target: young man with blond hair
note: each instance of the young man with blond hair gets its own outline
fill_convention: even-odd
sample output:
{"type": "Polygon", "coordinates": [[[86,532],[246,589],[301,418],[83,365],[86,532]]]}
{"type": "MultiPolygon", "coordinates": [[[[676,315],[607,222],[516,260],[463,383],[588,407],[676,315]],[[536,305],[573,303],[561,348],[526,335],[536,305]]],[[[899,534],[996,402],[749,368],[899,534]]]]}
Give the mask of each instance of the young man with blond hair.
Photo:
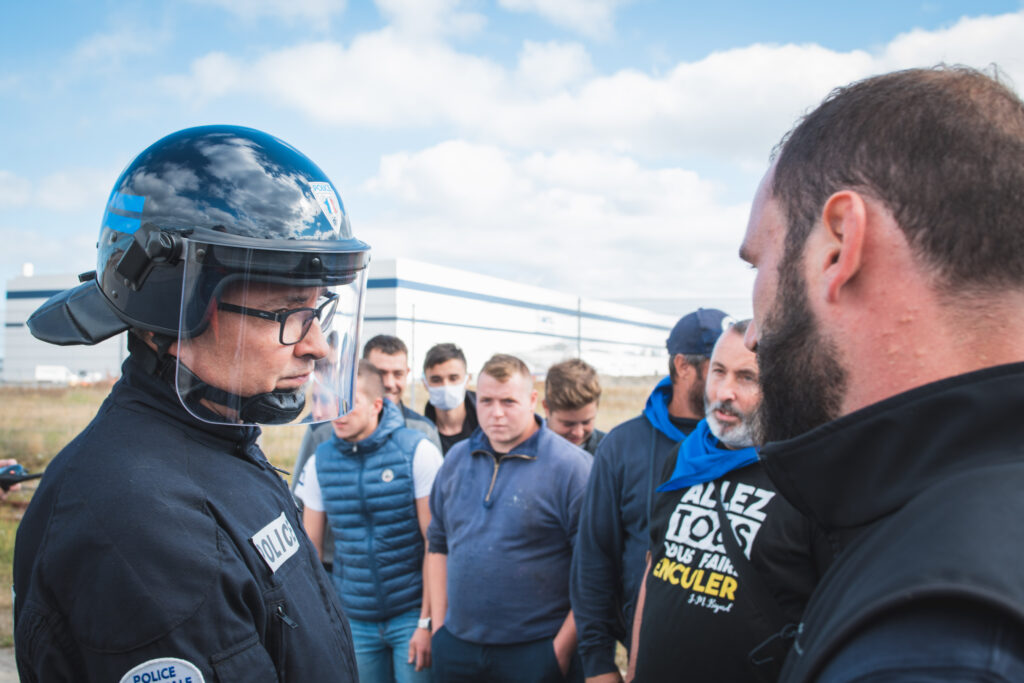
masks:
{"type": "Polygon", "coordinates": [[[477,384],[477,412],[481,427],[449,451],[435,481],[430,500],[432,519],[428,532],[429,550],[427,563],[433,622],[433,681],[544,681],[583,680],[577,655],[575,625],[569,605],[568,578],[583,491],[589,474],[591,457],[547,428],[535,413],[537,396],[529,369],[518,357],[495,355],[482,367],[477,384]]]}
{"type": "Polygon", "coordinates": [[[545,396],[542,402],[545,412],[548,428],[593,455],[606,433],[595,428],[596,419],[601,393],[601,387],[596,370],[582,359],[569,359],[551,366],[548,370],[545,382],[545,396]]]}
{"type": "Polygon", "coordinates": [[[360,679],[382,683],[423,683],[429,679],[430,652],[429,603],[423,586],[424,536],[430,519],[428,495],[442,460],[440,452],[421,432],[406,427],[399,406],[384,399],[385,391],[381,372],[367,360],[360,361],[354,404],[350,412],[330,422],[333,438],[319,446],[302,470],[295,493],[304,503],[303,522],[310,539],[323,557],[325,529],[333,532],[333,581],[350,622],[360,679]]]}

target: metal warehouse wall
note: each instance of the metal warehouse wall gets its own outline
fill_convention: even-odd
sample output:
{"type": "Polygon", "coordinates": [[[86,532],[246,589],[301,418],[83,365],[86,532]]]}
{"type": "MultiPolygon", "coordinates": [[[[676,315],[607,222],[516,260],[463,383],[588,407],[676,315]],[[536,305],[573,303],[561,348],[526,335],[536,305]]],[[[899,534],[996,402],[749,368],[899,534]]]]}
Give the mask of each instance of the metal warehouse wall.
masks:
{"type": "Polygon", "coordinates": [[[25,323],[31,313],[55,293],[78,285],[77,275],[61,274],[14,278],[6,282],[5,341],[5,354],[2,378],[4,382],[29,383],[35,382],[36,366],[64,366],[75,374],[100,375],[106,379],[120,376],[120,366],[126,356],[126,335],[122,334],[93,346],[56,346],[42,342],[32,337],[25,323]]]}
{"type": "MultiPolygon", "coordinates": [[[[585,298],[478,274],[404,259],[385,259],[371,263],[361,342],[380,332],[401,337],[409,347],[414,376],[420,378],[424,353],[438,342],[455,342],[465,351],[471,373],[475,373],[494,352],[512,353],[524,359],[535,373],[541,374],[553,363],[579,355],[605,375],[628,376],[664,374],[668,362],[663,342],[677,317],[623,305],[585,298]]],[[[125,334],[91,347],[78,346],[58,347],[35,340],[24,325],[29,315],[51,295],[78,283],[73,274],[13,278],[7,282],[6,303],[4,382],[33,382],[37,365],[65,366],[74,373],[96,373],[117,377],[125,352],[125,334]]]]}
{"type": "Polygon", "coordinates": [[[395,334],[409,345],[414,376],[421,377],[424,354],[434,343],[454,342],[464,349],[470,369],[474,374],[493,353],[502,352],[521,356],[535,373],[543,373],[552,363],[579,355],[605,375],[632,376],[664,374],[668,365],[664,342],[677,318],[632,307],[576,296],[486,276],[405,259],[372,262],[364,321],[363,342],[378,333],[395,334]]]}

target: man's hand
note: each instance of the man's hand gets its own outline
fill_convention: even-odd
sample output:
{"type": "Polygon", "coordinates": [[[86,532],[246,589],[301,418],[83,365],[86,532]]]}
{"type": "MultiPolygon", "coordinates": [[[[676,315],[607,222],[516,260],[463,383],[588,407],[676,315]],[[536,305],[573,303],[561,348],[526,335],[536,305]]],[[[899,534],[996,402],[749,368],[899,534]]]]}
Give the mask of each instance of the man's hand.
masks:
{"type": "Polygon", "coordinates": [[[563,634],[559,633],[553,640],[553,648],[561,672],[563,676],[567,676],[576,645],[575,639],[559,638],[563,634]]]}
{"type": "MultiPolygon", "coordinates": [[[[6,499],[8,491],[17,491],[21,489],[20,483],[17,484],[14,484],[4,488],[0,493],[0,500],[6,499]]],[[[0,467],[5,467],[19,464],[16,459],[0,459],[0,467]]]]}
{"type": "Polygon", "coordinates": [[[409,650],[408,663],[415,663],[415,671],[420,671],[431,666],[431,632],[427,629],[417,628],[409,642],[409,650]]]}
{"type": "Polygon", "coordinates": [[[586,683],[623,683],[623,679],[618,671],[610,672],[591,677],[587,677],[585,680],[586,683]]]}

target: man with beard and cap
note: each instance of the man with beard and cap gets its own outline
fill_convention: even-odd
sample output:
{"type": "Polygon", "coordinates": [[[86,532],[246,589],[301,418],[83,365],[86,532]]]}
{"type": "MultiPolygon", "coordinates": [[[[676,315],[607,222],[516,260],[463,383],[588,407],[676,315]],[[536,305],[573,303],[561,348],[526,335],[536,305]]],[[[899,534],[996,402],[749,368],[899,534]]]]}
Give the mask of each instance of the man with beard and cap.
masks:
{"type": "Polygon", "coordinates": [[[616,640],[629,647],[635,600],[643,572],[648,543],[651,493],[669,452],[693,430],[703,415],[703,399],[706,369],[714,344],[731,319],[721,310],[701,308],[682,317],[672,329],[666,344],[669,357],[669,375],[655,387],[642,414],[612,429],[598,447],[583,503],[570,583],[573,608],[579,634],[579,647],[586,677],[598,681],[616,681],[621,678],[614,660],[616,640]]]}
{"type": "Polygon", "coordinates": [[[1024,102],[997,78],[963,67],[940,67],[883,74],[836,90],[788,134],[756,196],[740,256],[757,268],[748,345],[757,350],[763,382],[764,465],[781,494],[838,540],[841,552],[809,603],[781,678],[786,681],[918,680],[1024,681],[1024,574],[1020,569],[1024,544],[1024,447],[1020,409],[1024,398],[1024,102]]]}
{"type": "Polygon", "coordinates": [[[756,357],[743,344],[747,321],[732,325],[719,339],[711,357],[704,402],[706,416],[666,462],[654,500],[650,529],[650,555],[637,603],[630,668],[637,681],[662,681],[681,677],[688,681],[774,681],[789,645],[783,634],[794,626],[828,558],[827,544],[790,504],[776,494],[753,449],[755,411],[761,398],[756,357]]]}

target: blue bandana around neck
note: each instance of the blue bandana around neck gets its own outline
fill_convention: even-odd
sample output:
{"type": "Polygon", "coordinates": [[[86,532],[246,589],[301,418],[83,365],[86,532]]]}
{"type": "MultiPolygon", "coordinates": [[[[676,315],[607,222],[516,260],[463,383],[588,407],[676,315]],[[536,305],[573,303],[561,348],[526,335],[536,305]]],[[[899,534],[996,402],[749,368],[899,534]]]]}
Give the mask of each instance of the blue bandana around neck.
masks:
{"type": "Polygon", "coordinates": [[[668,406],[672,398],[672,384],[670,378],[666,376],[658,384],[649,396],[643,413],[649,422],[659,431],[674,442],[680,442],[687,438],[686,434],[673,424],[669,415],[668,406]]]}
{"type": "Polygon", "coordinates": [[[675,468],[670,479],[655,490],[659,492],[673,491],[714,480],[727,473],[758,461],[757,450],[753,447],[734,450],[724,448],[711,431],[706,419],[700,421],[695,429],[680,446],[675,468]]]}

